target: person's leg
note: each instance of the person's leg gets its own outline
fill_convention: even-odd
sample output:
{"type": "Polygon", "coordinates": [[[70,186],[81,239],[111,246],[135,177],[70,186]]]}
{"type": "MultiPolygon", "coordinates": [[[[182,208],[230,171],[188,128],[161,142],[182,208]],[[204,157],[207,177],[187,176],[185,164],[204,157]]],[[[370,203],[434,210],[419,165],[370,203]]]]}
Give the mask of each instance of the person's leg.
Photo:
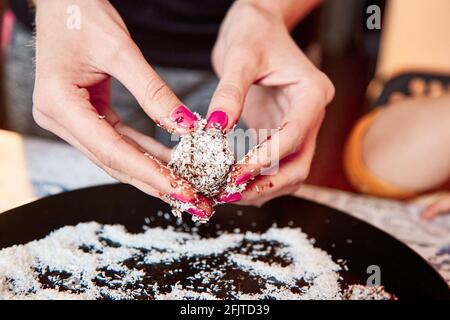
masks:
{"type": "Polygon", "coordinates": [[[450,117],[450,97],[449,78],[443,76],[439,77],[427,76],[427,79],[418,75],[410,78],[404,77],[394,79],[387,86],[375,105],[381,105],[358,121],[349,137],[344,154],[344,166],[349,180],[356,189],[364,193],[377,196],[399,199],[410,198],[435,189],[445,189],[450,181],[450,117]]]}
{"type": "Polygon", "coordinates": [[[438,0],[427,3],[419,0],[403,1],[399,0],[388,3],[375,80],[369,89],[369,93],[377,109],[364,117],[357,123],[348,141],[344,156],[345,170],[351,183],[362,192],[378,196],[394,198],[407,198],[440,186],[450,179],[450,103],[450,88],[447,87],[450,70],[449,56],[450,48],[447,43],[447,31],[450,24],[447,14],[450,8],[450,1],[438,0]],[[411,75],[416,75],[405,85],[409,88],[404,90],[402,82],[411,75]],[[401,90],[391,94],[391,89],[397,87],[401,90]]]}
{"type": "Polygon", "coordinates": [[[372,174],[386,182],[399,188],[418,193],[438,187],[450,179],[450,93],[439,97],[407,99],[393,104],[382,111],[369,127],[362,141],[362,158],[368,169],[372,174]]]}

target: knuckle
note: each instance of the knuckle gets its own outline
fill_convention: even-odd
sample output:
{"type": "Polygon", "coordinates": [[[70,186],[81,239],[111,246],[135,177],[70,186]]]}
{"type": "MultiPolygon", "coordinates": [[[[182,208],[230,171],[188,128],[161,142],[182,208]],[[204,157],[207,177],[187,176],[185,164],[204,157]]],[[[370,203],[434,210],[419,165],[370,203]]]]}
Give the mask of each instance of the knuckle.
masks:
{"type": "Polygon", "coordinates": [[[292,155],[293,154],[297,152],[300,146],[302,139],[302,138],[300,135],[299,137],[295,137],[286,142],[286,150],[285,152],[286,156],[292,155]]]}
{"type": "Polygon", "coordinates": [[[237,86],[233,84],[222,84],[218,89],[215,95],[215,98],[219,100],[223,100],[233,102],[241,102],[243,98],[243,93],[241,89],[237,86]]]}
{"type": "Polygon", "coordinates": [[[133,181],[132,177],[131,177],[128,175],[122,174],[115,170],[108,167],[105,167],[104,170],[109,176],[118,181],[125,184],[131,184],[133,181]]]}
{"type": "Polygon", "coordinates": [[[42,90],[35,89],[33,93],[32,102],[32,114],[33,118],[37,125],[42,128],[47,129],[48,121],[46,115],[50,115],[54,112],[52,110],[54,105],[50,96],[42,92],[42,90]]]}
{"type": "Polygon", "coordinates": [[[48,96],[41,89],[35,88],[33,92],[32,100],[33,106],[33,110],[36,110],[44,113],[49,107],[51,105],[48,96]]]}
{"type": "Polygon", "coordinates": [[[235,61],[247,61],[251,63],[253,60],[253,63],[258,56],[256,53],[257,52],[257,48],[258,47],[249,45],[248,42],[247,42],[241,41],[243,42],[238,42],[233,44],[233,49],[230,53],[230,60],[235,61]]]}
{"type": "Polygon", "coordinates": [[[302,137],[298,137],[292,141],[289,146],[289,153],[290,155],[296,153],[299,149],[302,141],[302,137]]]}
{"type": "Polygon", "coordinates": [[[111,177],[116,180],[122,182],[119,176],[116,172],[116,171],[109,169],[111,168],[105,167],[103,170],[111,177]]]}
{"type": "Polygon", "coordinates": [[[301,184],[305,181],[309,174],[309,168],[298,168],[296,174],[291,178],[289,183],[289,187],[296,188],[300,187],[301,184]]]}
{"type": "Polygon", "coordinates": [[[239,204],[246,206],[256,206],[255,199],[251,198],[247,199],[244,199],[239,202],[239,204]]]}
{"type": "Polygon", "coordinates": [[[316,87],[316,92],[315,92],[323,105],[326,105],[331,102],[334,97],[335,92],[335,88],[333,84],[326,74],[325,74],[321,71],[317,71],[313,77],[312,78],[312,85],[315,89],[316,87]]]}
{"type": "Polygon", "coordinates": [[[297,191],[301,186],[301,184],[297,184],[299,185],[295,185],[289,186],[282,191],[281,194],[282,195],[289,195],[297,191]]]}
{"type": "Polygon", "coordinates": [[[159,78],[160,77],[155,76],[150,79],[147,84],[146,88],[144,105],[148,107],[150,106],[152,102],[156,101],[160,101],[172,95],[171,89],[168,87],[166,83],[159,78]]]}
{"type": "MultiPolygon", "coordinates": [[[[107,45],[105,46],[106,50],[104,53],[106,55],[103,57],[97,57],[97,61],[101,63],[101,61],[107,61],[108,65],[113,65],[122,61],[129,55],[130,50],[133,50],[134,48],[130,42],[130,38],[124,34],[120,33],[115,36],[108,36],[106,40],[107,45]]],[[[107,69],[107,66],[104,67],[107,69]]]]}
{"type": "Polygon", "coordinates": [[[261,205],[257,202],[263,198],[259,194],[255,192],[250,192],[252,193],[246,192],[248,193],[244,193],[243,199],[239,201],[239,204],[248,206],[250,205],[257,206],[261,205]]]}
{"type": "Polygon", "coordinates": [[[296,180],[297,184],[295,185],[301,185],[308,177],[310,172],[310,168],[311,167],[307,166],[305,167],[299,171],[297,181],[296,180]]]}
{"type": "Polygon", "coordinates": [[[115,179],[122,183],[131,185],[133,182],[133,180],[131,176],[122,174],[116,174],[116,175],[115,179]]]}
{"type": "Polygon", "coordinates": [[[60,109],[59,106],[60,102],[67,98],[63,94],[67,89],[62,85],[60,80],[56,77],[52,77],[43,81],[36,80],[35,85],[33,92],[32,99],[33,109],[37,110],[42,113],[49,116],[53,115],[57,116],[60,109]]]}
{"type": "Polygon", "coordinates": [[[122,135],[118,135],[118,137],[113,141],[109,147],[100,148],[96,154],[96,156],[106,169],[120,172],[119,168],[120,166],[120,159],[118,159],[117,144],[120,143],[124,139],[122,135]]]}
{"type": "Polygon", "coordinates": [[[114,165],[115,163],[113,155],[109,152],[105,152],[107,151],[105,150],[97,153],[97,157],[101,164],[102,163],[104,165],[105,169],[112,177],[116,179],[116,175],[111,174],[114,169],[115,166],[114,165]]]}
{"type": "Polygon", "coordinates": [[[325,78],[322,80],[324,81],[325,97],[327,104],[331,102],[333,99],[335,95],[335,89],[334,85],[331,81],[326,75],[325,78]]]}
{"type": "Polygon", "coordinates": [[[33,118],[36,124],[40,127],[46,129],[47,127],[47,123],[45,117],[37,108],[33,106],[32,113],[33,118]]]}

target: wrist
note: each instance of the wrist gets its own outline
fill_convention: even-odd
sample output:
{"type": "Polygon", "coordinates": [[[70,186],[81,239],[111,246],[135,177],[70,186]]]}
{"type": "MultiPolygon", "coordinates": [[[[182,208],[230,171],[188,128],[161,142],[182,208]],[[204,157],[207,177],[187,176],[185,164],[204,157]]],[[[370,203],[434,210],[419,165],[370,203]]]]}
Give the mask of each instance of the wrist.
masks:
{"type": "Polygon", "coordinates": [[[302,19],[319,4],[320,4],[322,0],[239,0],[237,4],[244,4],[252,7],[259,11],[267,13],[281,20],[288,29],[291,29],[302,19]]]}

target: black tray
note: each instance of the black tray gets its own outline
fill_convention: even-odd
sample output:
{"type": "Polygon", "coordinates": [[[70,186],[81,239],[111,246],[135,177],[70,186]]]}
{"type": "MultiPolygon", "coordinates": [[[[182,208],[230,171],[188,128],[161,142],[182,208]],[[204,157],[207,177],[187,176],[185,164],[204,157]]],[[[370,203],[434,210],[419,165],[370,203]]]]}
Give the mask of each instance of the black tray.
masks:
{"type": "MultiPolygon", "coordinates": [[[[221,224],[220,229],[232,231],[236,228],[259,232],[264,231],[275,223],[279,226],[299,227],[309,235],[317,240],[316,245],[331,254],[334,260],[345,259],[349,270],[341,272],[345,284],[359,283],[364,285],[368,277],[367,268],[372,265],[380,266],[381,273],[381,281],[388,292],[393,293],[400,299],[450,299],[450,291],[448,286],[438,273],[422,258],[404,244],[373,226],[334,209],[308,201],[292,197],[284,197],[271,201],[260,208],[229,205],[216,207],[216,214],[208,224],[199,227],[199,233],[206,236],[212,236],[217,232],[216,224],[221,224]]],[[[83,189],[48,197],[0,214],[0,249],[17,244],[22,244],[45,237],[51,231],[67,225],[74,225],[81,222],[95,221],[106,224],[123,224],[131,232],[141,232],[145,217],[155,216],[152,226],[159,225],[176,224],[173,219],[168,220],[155,215],[159,209],[168,212],[169,207],[161,201],[136,190],[130,186],[116,184],[83,189]]],[[[195,226],[186,215],[184,219],[189,227],[195,226]]]]}

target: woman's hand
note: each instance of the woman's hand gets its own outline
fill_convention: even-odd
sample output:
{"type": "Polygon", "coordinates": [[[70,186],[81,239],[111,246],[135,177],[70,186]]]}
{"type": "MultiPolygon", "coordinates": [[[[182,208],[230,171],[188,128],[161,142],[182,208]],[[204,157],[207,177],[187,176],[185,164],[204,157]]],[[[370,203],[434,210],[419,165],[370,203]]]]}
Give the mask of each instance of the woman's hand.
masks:
{"type": "Polygon", "coordinates": [[[243,117],[251,129],[279,129],[264,141],[235,166],[232,172],[232,185],[244,184],[254,178],[242,194],[223,193],[218,199],[222,202],[240,201],[251,204],[259,204],[272,198],[296,190],[307,177],[314,152],[316,139],[324,114],[325,107],[333,98],[334,88],[329,79],[312,64],[297,46],[289,34],[289,27],[293,25],[294,21],[309,10],[316,1],[260,1],[240,0],[233,5],[222,25],[218,39],[213,52],[213,65],[220,78],[219,84],[210,104],[209,115],[209,123],[226,128],[232,128],[243,112],[243,117]],[[260,175],[263,171],[279,164],[279,170],[273,175],[260,175]]]}
{"type": "Polygon", "coordinates": [[[113,110],[110,100],[111,76],[116,78],[132,93],[148,116],[170,132],[185,133],[193,128],[196,118],[179,100],[149,65],[132,39],[120,16],[107,0],[35,0],[36,10],[36,81],[35,85],[33,114],[36,121],[40,126],[53,132],[80,150],[95,163],[116,179],[133,185],[146,193],[166,200],[173,199],[192,204],[191,214],[202,216],[209,215],[212,210],[210,201],[197,194],[187,182],[174,175],[165,164],[170,159],[170,151],[152,139],[124,125],[113,110]],[[68,7],[77,6],[81,23],[79,28],[71,28],[67,27],[68,7]]]}
{"type": "Polygon", "coordinates": [[[437,196],[431,204],[428,204],[422,212],[421,216],[425,219],[429,220],[445,214],[450,214],[450,192],[446,192],[437,196]]]}

